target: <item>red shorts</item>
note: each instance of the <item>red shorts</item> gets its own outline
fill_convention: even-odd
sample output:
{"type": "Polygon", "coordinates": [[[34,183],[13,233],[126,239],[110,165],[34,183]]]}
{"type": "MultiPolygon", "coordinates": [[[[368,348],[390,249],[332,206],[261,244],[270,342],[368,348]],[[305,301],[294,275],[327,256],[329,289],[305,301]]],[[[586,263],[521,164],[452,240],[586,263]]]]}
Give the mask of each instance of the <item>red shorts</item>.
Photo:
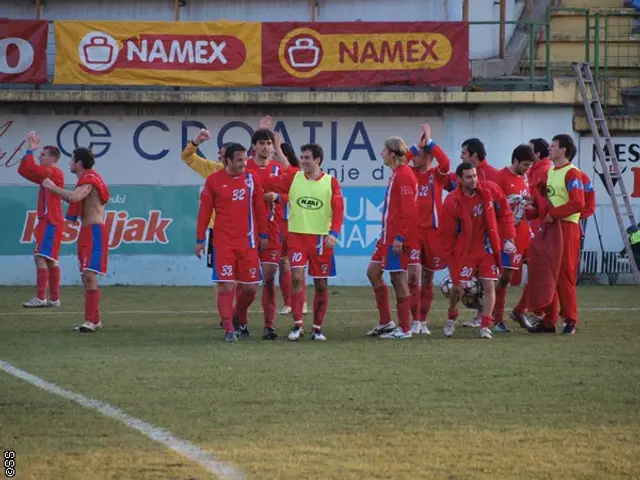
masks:
{"type": "Polygon", "coordinates": [[[288,255],[290,262],[291,268],[302,268],[309,265],[309,276],[313,278],[332,278],[336,276],[336,266],[333,248],[327,248],[324,243],[326,236],[321,235],[289,233],[288,238],[288,255]]]}
{"type": "Polygon", "coordinates": [[[34,233],[35,237],[35,244],[34,255],[46,258],[51,260],[58,261],[63,229],[63,225],[53,225],[45,220],[40,220],[37,225],[34,233]]]}
{"type": "Polygon", "coordinates": [[[439,238],[439,230],[432,228],[419,228],[419,236],[420,244],[419,248],[411,250],[409,265],[421,265],[426,269],[434,272],[443,269],[444,266],[441,260],[439,238]]]}
{"type": "Polygon", "coordinates": [[[383,245],[379,239],[374,250],[371,260],[372,263],[380,263],[383,269],[390,272],[406,271],[410,262],[412,249],[405,247],[400,255],[393,254],[392,245],[383,245]]]}
{"type": "Polygon", "coordinates": [[[101,275],[107,275],[108,251],[108,233],[104,224],[93,224],[89,225],[83,225],[80,230],[77,242],[77,247],[80,272],[91,271],[101,275]]]}
{"type": "Polygon", "coordinates": [[[526,236],[522,234],[516,237],[516,252],[509,254],[503,251],[501,254],[501,259],[503,268],[514,270],[521,269],[524,261],[526,252],[530,243],[529,233],[527,232],[526,236]]]}
{"type": "Polygon", "coordinates": [[[269,264],[278,265],[279,260],[281,255],[281,248],[276,249],[268,248],[259,252],[259,257],[260,263],[265,264],[269,264]]]}
{"type": "Polygon", "coordinates": [[[258,250],[255,248],[239,248],[224,246],[214,246],[213,253],[213,266],[212,279],[217,282],[232,282],[236,281],[240,283],[251,284],[259,283],[262,279],[258,250]]]}
{"type": "Polygon", "coordinates": [[[462,263],[460,270],[459,278],[460,282],[464,282],[470,280],[474,277],[478,277],[478,279],[493,280],[498,280],[499,276],[499,269],[496,264],[494,256],[485,252],[480,252],[478,255],[470,256],[462,263]]]}

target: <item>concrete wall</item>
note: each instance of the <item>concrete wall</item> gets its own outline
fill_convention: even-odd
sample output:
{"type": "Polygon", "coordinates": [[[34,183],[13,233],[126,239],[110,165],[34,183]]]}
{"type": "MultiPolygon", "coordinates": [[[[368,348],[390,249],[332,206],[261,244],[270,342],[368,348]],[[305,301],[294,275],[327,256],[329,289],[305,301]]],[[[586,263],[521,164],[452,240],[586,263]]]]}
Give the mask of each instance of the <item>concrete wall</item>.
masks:
{"type": "MultiPolygon", "coordinates": [[[[487,147],[489,161],[499,168],[509,164],[510,153],[517,144],[538,136],[549,138],[558,133],[572,133],[573,108],[569,107],[492,106],[442,107],[352,107],[321,106],[275,107],[267,111],[242,106],[197,108],[154,106],[79,106],[69,104],[25,107],[0,107],[0,193],[5,196],[3,218],[19,217],[6,228],[0,246],[0,284],[30,284],[34,282],[30,243],[22,237],[28,226],[25,210],[35,209],[36,189],[26,186],[16,173],[15,166],[24,149],[22,141],[28,129],[38,130],[44,142],[57,144],[68,153],[77,143],[86,145],[92,142],[99,157],[96,164],[110,184],[115,201],[108,209],[144,219],[156,207],[171,223],[166,244],[153,238],[145,243],[134,239],[111,250],[108,283],[204,285],[210,283],[208,269],[191,252],[195,227],[194,216],[197,209],[197,191],[203,180],[181,163],[179,156],[183,141],[196,133],[197,125],[186,122],[201,122],[213,131],[215,140],[223,131],[220,141],[238,140],[248,144],[248,128],[255,128],[262,114],[271,113],[279,123],[276,128],[286,131],[295,148],[310,140],[315,128],[315,140],[323,144],[327,153],[327,165],[341,180],[347,202],[347,217],[337,258],[338,278],[332,283],[344,285],[366,285],[365,271],[380,223],[380,204],[388,174],[382,167],[378,154],[385,136],[402,135],[409,142],[415,142],[420,123],[429,122],[433,127],[433,137],[449,154],[455,166],[458,162],[461,141],[473,136],[483,139],[487,147]]],[[[73,244],[63,246],[63,284],[79,282],[73,244]]],[[[215,157],[216,144],[203,145],[203,155],[215,157]]],[[[612,245],[619,241],[617,232],[608,230],[612,245]]],[[[66,165],[68,156],[60,160],[66,165]]],[[[74,180],[67,174],[68,183],[74,180]]]]}

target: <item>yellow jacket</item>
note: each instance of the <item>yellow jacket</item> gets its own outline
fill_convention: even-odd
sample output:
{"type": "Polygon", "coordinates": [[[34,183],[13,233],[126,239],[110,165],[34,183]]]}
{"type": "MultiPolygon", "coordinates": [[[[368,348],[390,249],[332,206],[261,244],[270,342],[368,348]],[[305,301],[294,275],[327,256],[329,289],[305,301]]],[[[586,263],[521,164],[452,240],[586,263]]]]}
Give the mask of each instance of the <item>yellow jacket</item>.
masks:
{"type": "MultiPolygon", "coordinates": [[[[186,165],[205,179],[212,174],[222,170],[224,167],[222,163],[218,161],[213,161],[199,156],[196,152],[197,146],[190,141],[189,141],[186,146],[181,155],[182,160],[186,165]]],[[[213,227],[215,216],[215,210],[214,210],[211,217],[209,227],[213,227]]]]}

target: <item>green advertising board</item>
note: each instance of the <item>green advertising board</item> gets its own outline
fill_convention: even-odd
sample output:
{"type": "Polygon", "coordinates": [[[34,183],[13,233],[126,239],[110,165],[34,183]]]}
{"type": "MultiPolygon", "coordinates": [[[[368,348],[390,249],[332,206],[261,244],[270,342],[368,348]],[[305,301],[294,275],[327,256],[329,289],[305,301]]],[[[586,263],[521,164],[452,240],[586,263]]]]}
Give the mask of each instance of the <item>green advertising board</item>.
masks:
{"type": "MultiPolygon", "coordinates": [[[[109,242],[110,252],[118,254],[192,254],[195,241],[200,186],[139,186],[109,186],[111,197],[105,208],[105,223],[109,232],[109,242]]],[[[38,187],[24,186],[0,186],[0,216],[3,220],[3,230],[0,239],[0,255],[30,255],[33,251],[33,233],[37,222],[36,209],[38,194],[38,187]]],[[[61,255],[77,253],[75,244],[80,223],[66,221],[61,250],[61,255]]],[[[67,211],[67,205],[63,203],[63,213],[67,211]]]]}

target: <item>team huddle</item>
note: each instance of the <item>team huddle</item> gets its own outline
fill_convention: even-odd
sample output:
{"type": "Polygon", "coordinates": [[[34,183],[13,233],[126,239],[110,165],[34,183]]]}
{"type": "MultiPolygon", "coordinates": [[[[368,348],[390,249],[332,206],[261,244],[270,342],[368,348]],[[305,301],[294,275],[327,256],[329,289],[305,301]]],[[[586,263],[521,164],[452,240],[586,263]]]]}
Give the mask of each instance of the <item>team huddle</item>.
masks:
{"type": "MultiPolygon", "coordinates": [[[[577,151],[570,135],[555,135],[551,145],[539,138],[514,148],[509,166],[499,170],[488,164],[484,144],[475,137],[462,142],[461,162],[452,173],[449,156],[432,140],[429,125],[423,125],[416,145],[409,147],[400,136],[386,139],[380,156],[391,171],[383,203],[381,232],[367,270],[380,320],[366,335],[389,339],[407,339],[417,334],[430,335],[428,319],[434,295],[434,272],[445,269],[450,272],[441,289],[450,301],[444,335],[453,337],[458,321],[460,302],[477,312],[472,321],[462,325],[478,328],[480,338],[491,339],[493,332],[510,332],[504,318],[507,286],[520,284],[522,265],[528,263],[529,281],[509,318],[532,333],[555,333],[559,316],[564,320],[563,333],[574,334],[578,325],[576,287],[581,240],[580,220],[594,214],[595,199],[589,178],[571,163],[577,151]],[[392,320],[388,287],[382,274],[389,272],[396,299],[397,324],[392,320]]],[[[300,147],[300,157],[270,128],[271,118],[266,116],[251,137],[251,158],[246,148],[237,142],[220,146],[218,162],[198,156],[197,147],[212,137],[203,129],[183,150],[182,161],[206,179],[200,196],[195,252],[200,258],[205,252],[216,286],[217,308],[227,343],[249,335],[248,311],[262,282],[263,339],[276,340],[276,272],[284,303],[282,314],[292,313],[293,323],[287,339],[295,342],[303,337],[306,307],[305,270],[314,281],[311,340],[324,341],[323,325],[328,305],[328,279],[337,275],[334,251],[344,221],[344,203],[339,182],[321,169],[325,154],[319,144],[309,143],[300,147]]],[[[32,131],[27,137],[29,147],[18,172],[30,181],[41,184],[36,235],[37,296],[23,305],[27,307],[59,306],[59,269],[57,262],[62,230],[61,198],[70,203],[67,218],[83,216],[78,253],[85,291],[85,322],[76,330],[89,333],[101,328],[96,274],[106,274],[108,245],[103,220],[109,190],[93,168],[93,156],[88,149],[76,149],[71,160],[71,170],[79,176],[74,191],[64,191],[64,177],[56,165],[61,153],[54,147],[44,147],[38,166],[32,157],[40,142],[32,131]]]]}

